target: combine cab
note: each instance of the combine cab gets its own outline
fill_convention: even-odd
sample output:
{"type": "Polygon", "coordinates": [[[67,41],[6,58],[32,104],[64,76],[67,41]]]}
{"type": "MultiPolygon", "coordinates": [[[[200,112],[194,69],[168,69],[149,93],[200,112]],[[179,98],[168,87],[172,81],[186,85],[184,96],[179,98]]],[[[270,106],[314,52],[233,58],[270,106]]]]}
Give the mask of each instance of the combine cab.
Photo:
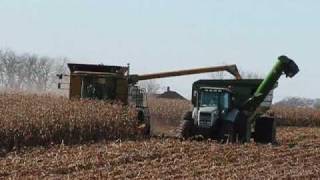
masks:
{"type": "Polygon", "coordinates": [[[129,68],[128,67],[112,66],[95,65],[79,64],[68,64],[70,71],[70,82],[69,95],[70,99],[75,99],[86,98],[104,100],[120,101],[125,104],[127,104],[128,98],[128,83],[127,76],[129,68]]]}

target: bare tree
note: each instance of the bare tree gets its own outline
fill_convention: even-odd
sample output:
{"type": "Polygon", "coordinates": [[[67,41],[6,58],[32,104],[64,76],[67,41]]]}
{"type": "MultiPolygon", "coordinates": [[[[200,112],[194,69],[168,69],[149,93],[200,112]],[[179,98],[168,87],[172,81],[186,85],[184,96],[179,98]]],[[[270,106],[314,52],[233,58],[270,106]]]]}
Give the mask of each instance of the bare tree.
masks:
{"type": "Polygon", "coordinates": [[[215,72],[210,74],[210,77],[214,79],[225,79],[226,77],[226,73],[222,71],[220,72],[215,72]]]}
{"type": "Polygon", "coordinates": [[[69,61],[68,59],[64,57],[65,58],[59,58],[54,61],[53,69],[53,73],[52,71],[48,87],[52,90],[56,90],[59,82],[59,80],[56,75],[59,74],[69,74],[69,70],[67,66],[68,61],[69,61]]]}
{"type": "Polygon", "coordinates": [[[161,88],[160,82],[159,84],[156,80],[146,80],[148,81],[143,81],[139,82],[139,86],[145,89],[147,94],[154,94],[158,93],[158,92],[161,88]]]}
{"type": "Polygon", "coordinates": [[[25,54],[21,55],[17,55],[14,51],[10,50],[0,50],[0,87],[5,89],[24,90],[41,91],[45,91],[52,87],[52,84],[56,82],[56,73],[66,73],[67,71],[66,63],[68,62],[66,58],[55,59],[47,57],[40,57],[36,55],[25,54]]]}
{"type": "Polygon", "coordinates": [[[240,73],[242,77],[242,78],[247,79],[260,79],[264,78],[264,75],[260,73],[256,72],[248,71],[242,69],[241,68],[240,73]]]}
{"type": "Polygon", "coordinates": [[[33,72],[34,72],[34,78],[36,83],[36,87],[38,91],[46,91],[48,86],[49,81],[51,76],[53,65],[53,60],[47,57],[40,57],[36,65],[36,67],[33,72]]]}
{"type": "Polygon", "coordinates": [[[3,81],[5,88],[14,89],[20,89],[21,85],[18,80],[19,73],[18,73],[20,70],[22,61],[21,60],[14,52],[10,50],[5,50],[1,55],[0,59],[1,67],[3,75],[3,81]]]}
{"type": "MultiPolygon", "coordinates": [[[[220,71],[218,72],[214,72],[210,74],[210,77],[214,79],[226,79],[231,78],[231,76],[228,72],[224,71],[220,71]]],[[[219,63],[222,65],[227,65],[227,63],[223,62],[219,63]]]]}
{"type": "Polygon", "coordinates": [[[37,82],[36,83],[35,69],[37,68],[38,58],[36,55],[32,55],[26,54],[22,56],[23,60],[24,68],[22,69],[24,78],[24,85],[25,89],[32,90],[34,90],[34,88],[37,82]]]}
{"type": "Polygon", "coordinates": [[[55,60],[54,70],[56,74],[66,74],[70,71],[69,70],[67,66],[68,60],[69,62],[68,58],[64,57],[65,58],[60,58],[55,60]]]}
{"type": "MultiPolygon", "coordinates": [[[[263,74],[255,72],[247,71],[243,70],[239,70],[239,72],[242,78],[245,79],[261,79],[265,76],[263,74]]],[[[219,71],[221,72],[215,72],[210,74],[210,77],[214,79],[232,79],[233,77],[229,73],[224,71],[219,71]]],[[[222,63],[225,64],[227,63],[222,63]]]]}

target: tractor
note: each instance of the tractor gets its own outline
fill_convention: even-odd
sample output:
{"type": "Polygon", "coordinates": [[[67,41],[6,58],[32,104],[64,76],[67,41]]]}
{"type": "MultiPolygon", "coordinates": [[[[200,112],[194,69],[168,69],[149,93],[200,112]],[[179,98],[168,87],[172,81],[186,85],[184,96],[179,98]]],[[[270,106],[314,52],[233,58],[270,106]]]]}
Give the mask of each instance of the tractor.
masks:
{"type": "Polygon", "coordinates": [[[212,138],[224,141],[235,142],[250,142],[252,137],[256,143],[276,143],[276,125],[275,118],[265,114],[272,104],[273,91],[278,85],[279,78],[284,74],[288,77],[292,78],[299,72],[299,68],[294,61],[285,56],[280,56],[271,71],[265,79],[259,79],[211,80],[200,80],[193,83],[192,90],[192,110],[185,114],[179,128],[178,136],[184,138],[189,138],[198,135],[205,137],[212,138]]]}

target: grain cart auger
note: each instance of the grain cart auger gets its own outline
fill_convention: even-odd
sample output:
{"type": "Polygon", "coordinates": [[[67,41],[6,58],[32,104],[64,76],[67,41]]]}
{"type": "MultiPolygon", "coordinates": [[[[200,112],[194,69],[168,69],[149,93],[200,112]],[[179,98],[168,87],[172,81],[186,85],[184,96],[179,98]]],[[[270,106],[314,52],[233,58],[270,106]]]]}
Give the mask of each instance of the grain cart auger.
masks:
{"type": "Polygon", "coordinates": [[[65,75],[61,74],[57,75],[60,80],[58,87],[62,89],[66,89],[61,85],[69,84],[69,95],[70,99],[82,99],[84,98],[113,101],[119,101],[126,105],[130,104],[137,107],[138,113],[138,118],[141,123],[145,125],[146,133],[149,134],[150,124],[147,105],[144,90],[140,88],[136,85],[138,81],[179,76],[213,72],[226,71],[233,75],[237,79],[241,79],[241,77],[236,66],[236,65],[217,66],[213,67],[202,68],[167,72],[158,73],[141,75],[133,75],[129,74],[130,66],[109,66],[101,65],[79,64],[68,64],[70,75],[65,75]],[[64,76],[70,77],[70,84],[62,82],[64,76]]]}
{"type": "Polygon", "coordinates": [[[249,142],[253,138],[256,142],[263,143],[272,143],[276,141],[275,136],[276,130],[274,118],[263,115],[270,107],[272,103],[273,89],[277,87],[277,82],[283,73],[292,79],[299,71],[299,69],[295,62],[285,56],[280,56],[272,70],[264,80],[260,79],[219,80],[201,80],[194,82],[192,90],[192,98],[193,110],[185,114],[179,128],[178,136],[184,138],[188,138],[195,135],[201,135],[205,137],[213,138],[224,141],[241,142],[249,142]]]}

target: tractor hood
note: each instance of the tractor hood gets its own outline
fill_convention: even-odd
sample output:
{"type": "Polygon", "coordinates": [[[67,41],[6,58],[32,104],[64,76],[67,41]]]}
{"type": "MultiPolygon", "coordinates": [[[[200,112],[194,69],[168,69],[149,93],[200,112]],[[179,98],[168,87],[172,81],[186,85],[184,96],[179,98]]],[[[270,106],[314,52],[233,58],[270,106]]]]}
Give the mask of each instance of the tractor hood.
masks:
{"type": "Polygon", "coordinates": [[[217,106],[214,106],[210,107],[199,107],[199,112],[205,112],[210,113],[218,110],[218,107],[217,106]]]}
{"type": "Polygon", "coordinates": [[[197,123],[199,127],[204,128],[209,128],[215,125],[218,119],[219,114],[217,106],[213,106],[211,107],[199,107],[197,115],[197,123]]]}

